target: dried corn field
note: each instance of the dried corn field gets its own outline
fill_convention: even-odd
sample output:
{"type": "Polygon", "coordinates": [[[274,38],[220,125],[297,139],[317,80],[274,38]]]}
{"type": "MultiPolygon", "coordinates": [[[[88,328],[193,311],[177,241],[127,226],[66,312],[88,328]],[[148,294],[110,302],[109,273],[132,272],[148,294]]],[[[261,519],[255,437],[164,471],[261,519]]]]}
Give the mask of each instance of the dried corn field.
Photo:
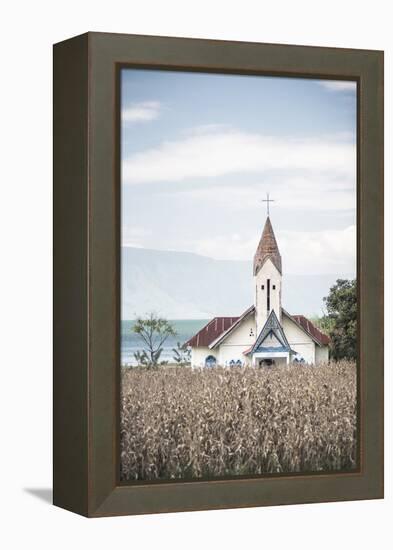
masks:
{"type": "Polygon", "coordinates": [[[292,366],[281,368],[263,369],[245,368],[192,370],[188,368],[163,368],[156,371],[133,369],[124,369],[122,373],[121,428],[121,475],[122,481],[209,477],[349,469],[356,467],[356,369],[354,363],[342,362],[317,366],[292,366]]]}

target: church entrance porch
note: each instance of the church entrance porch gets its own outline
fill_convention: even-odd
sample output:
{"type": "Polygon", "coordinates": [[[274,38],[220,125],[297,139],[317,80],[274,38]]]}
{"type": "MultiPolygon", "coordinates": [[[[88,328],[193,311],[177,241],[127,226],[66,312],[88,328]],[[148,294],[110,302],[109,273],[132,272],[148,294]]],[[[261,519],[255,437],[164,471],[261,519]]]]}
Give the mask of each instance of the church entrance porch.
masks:
{"type": "Polygon", "coordinates": [[[291,359],[290,352],[276,352],[272,353],[266,352],[257,352],[252,355],[252,366],[268,367],[279,366],[284,366],[289,364],[291,359]]]}

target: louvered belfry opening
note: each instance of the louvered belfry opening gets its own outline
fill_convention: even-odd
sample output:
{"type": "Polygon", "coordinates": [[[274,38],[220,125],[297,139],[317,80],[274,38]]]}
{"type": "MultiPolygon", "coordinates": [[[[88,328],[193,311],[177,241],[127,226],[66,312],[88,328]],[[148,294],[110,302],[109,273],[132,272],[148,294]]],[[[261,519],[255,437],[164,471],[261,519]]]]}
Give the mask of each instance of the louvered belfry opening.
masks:
{"type": "Polygon", "coordinates": [[[270,310],[270,279],[267,279],[267,311],[269,314],[270,310]]]}

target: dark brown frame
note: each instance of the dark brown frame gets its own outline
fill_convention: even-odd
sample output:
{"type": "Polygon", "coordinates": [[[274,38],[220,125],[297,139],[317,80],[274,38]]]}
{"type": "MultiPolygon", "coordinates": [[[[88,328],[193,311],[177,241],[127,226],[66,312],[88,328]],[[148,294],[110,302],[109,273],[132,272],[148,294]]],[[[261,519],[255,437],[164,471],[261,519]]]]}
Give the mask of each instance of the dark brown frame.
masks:
{"type": "Polygon", "coordinates": [[[54,422],[54,504],[88,517],[363,499],[383,498],[383,52],[373,51],[97,33],[89,33],[54,45],[54,422]],[[359,444],[360,470],[352,472],[204,481],[146,483],[134,485],[120,485],[118,477],[119,341],[119,256],[119,112],[117,83],[120,66],[192,70],[228,73],[356,80],[358,84],[358,253],[359,337],[358,383],[360,440],[359,444]]]}

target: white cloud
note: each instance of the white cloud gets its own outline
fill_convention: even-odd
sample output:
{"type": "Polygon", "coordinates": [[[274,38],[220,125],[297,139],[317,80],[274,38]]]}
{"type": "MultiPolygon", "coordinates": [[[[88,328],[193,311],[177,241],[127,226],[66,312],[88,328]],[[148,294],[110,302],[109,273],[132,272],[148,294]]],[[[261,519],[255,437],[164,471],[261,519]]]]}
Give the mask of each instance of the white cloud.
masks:
{"type": "Polygon", "coordinates": [[[193,200],[207,204],[213,204],[217,207],[229,208],[231,212],[238,212],[247,211],[252,214],[256,209],[264,214],[265,208],[261,202],[265,195],[266,191],[270,191],[270,195],[274,202],[270,209],[274,212],[284,209],[291,210],[295,216],[296,212],[305,210],[334,212],[352,210],[356,207],[355,191],[356,187],[356,181],[355,177],[342,176],[337,178],[329,174],[321,174],[317,172],[311,172],[301,176],[291,176],[284,174],[273,178],[268,175],[264,178],[251,184],[241,180],[231,185],[224,183],[217,185],[208,185],[201,187],[184,186],[181,191],[193,200]]]}
{"type": "Polygon", "coordinates": [[[134,154],[123,160],[122,173],[123,182],[127,184],[135,184],[166,181],[177,182],[192,178],[216,177],[239,173],[261,173],[272,170],[295,170],[337,173],[353,177],[356,169],[356,147],[354,143],[338,138],[298,139],[280,138],[231,130],[231,131],[192,135],[180,140],[164,142],[158,147],[134,154]]]}
{"type": "Polygon", "coordinates": [[[311,232],[293,232],[285,231],[278,234],[278,238],[280,250],[283,259],[285,271],[294,274],[302,274],[306,273],[313,274],[344,273],[355,274],[356,268],[356,226],[352,225],[342,230],[330,230],[311,232]]]}
{"type": "Polygon", "coordinates": [[[321,80],[317,83],[325,88],[330,91],[337,92],[345,92],[349,91],[356,92],[356,82],[352,81],[347,81],[321,80]]]}
{"type": "Polygon", "coordinates": [[[144,101],[146,102],[133,103],[123,109],[121,117],[123,122],[139,122],[150,121],[158,118],[160,111],[161,106],[160,102],[156,101],[144,101]]]}
{"type": "Polygon", "coordinates": [[[222,133],[230,131],[234,128],[228,124],[220,123],[213,123],[209,124],[204,124],[192,127],[184,131],[185,135],[190,136],[198,136],[212,134],[221,132],[222,133]]]}
{"type": "MultiPolygon", "coordinates": [[[[336,273],[354,274],[356,269],[356,226],[352,225],[342,230],[330,230],[310,232],[290,231],[276,231],[276,236],[283,262],[283,269],[285,273],[296,274],[311,274],[316,275],[321,274],[336,273]]],[[[199,254],[221,260],[252,260],[257,246],[260,234],[250,239],[245,239],[236,233],[222,235],[196,241],[192,244],[192,251],[199,254]]]]}

